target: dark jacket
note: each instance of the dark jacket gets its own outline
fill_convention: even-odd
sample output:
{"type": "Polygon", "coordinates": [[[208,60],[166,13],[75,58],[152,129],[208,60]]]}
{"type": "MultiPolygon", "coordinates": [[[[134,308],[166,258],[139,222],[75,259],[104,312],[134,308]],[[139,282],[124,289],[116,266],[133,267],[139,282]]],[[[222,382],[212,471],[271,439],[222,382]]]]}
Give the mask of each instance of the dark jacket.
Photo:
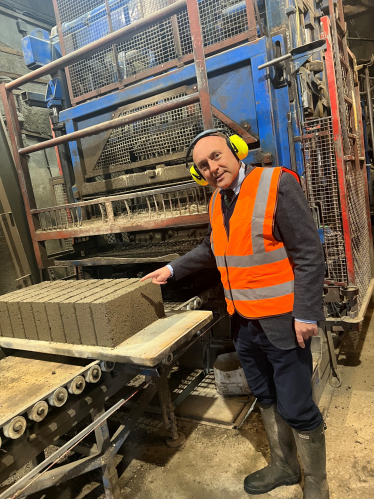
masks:
{"type": "MultiPolygon", "coordinates": [[[[277,240],[282,241],[294,265],[295,283],[294,291],[295,299],[292,313],[260,319],[260,323],[269,340],[277,347],[283,349],[289,349],[296,346],[296,341],[294,329],[294,319],[319,321],[324,319],[323,308],[323,289],[325,264],[323,251],[319,236],[306,198],[299,184],[292,174],[283,173],[280,181],[279,188],[278,202],[275,216],[274,235],[277,240]]],[[[185,255],[171,262],[176,280],[215,263],[215,259],[210,244],[211,225],[209,225],[206,236],[201,244],[185,255]]],[[[235,198],[228,209],[222,201],[225,224],[229,233],[229,220],[235,208],[237,198],[235,198]]],[[[253,168],[249,166],[246,171],[249,176],[253,168]]]]}

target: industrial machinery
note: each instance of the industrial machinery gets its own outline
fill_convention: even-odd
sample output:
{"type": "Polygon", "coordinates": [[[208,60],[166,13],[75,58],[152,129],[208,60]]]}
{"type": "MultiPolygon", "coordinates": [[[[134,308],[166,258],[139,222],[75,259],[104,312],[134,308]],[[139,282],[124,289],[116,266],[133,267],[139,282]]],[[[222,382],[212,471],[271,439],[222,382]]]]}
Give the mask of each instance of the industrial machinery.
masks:
{"type": "MultiPolygon", "coordinates": [[[[354,56],[347,47],[342,0],[84,0],[53,0],[57,24],[50,34],[38,29],[22,40],[26,64],[34,71],[0,87],[12,148],[39,269],[48,266],[45,241],[63,239],[72,250],[59,258],[59,265],[76,265],[80,278],[139,277],[195,247],[206,234],[210,188],[194,184],[185,166],[185,153],[191,140],[204,129],[219,127],[243,137],[250,150],[243,162],[261,167],[284,165],[298,172],[320,235],[326,258],[325,304],[326,320],[324,325],[334,374],[338,374],[332,334],[360,327],[374,287],[372,276],[372,242],[368,185],[359,90],[354,56]],[[12,90],[46,74],[52,77],[45,97],[25,91],[21,97],[30,104],[50,108],[53,139],[24,147],[12,90]],[[65,193],[65,200],[45,209],[36,206],[27,163],[27,155],[55,146],[63,175],[51,183],[52,188],[65,193]]],[[[220,281],[215,269],[206,269],[198,274],[164,286],[164,301],[173,301],[173,309],[211,308],[218,317],[223,315],[223,298],[214,286],[220,281]]],[[[315,353],[321,352],[320,371],[315,373],[315,394],[317,402],[329,373],[322,355],[324,334],[315,339],[315,353]]],[[[228,330],[228,321],[220,321],[228,330]]]]}
{"type": "MultiPolygon", "coordinates": [[[[205,0],[172,2],[167,0],[100,0],[74,4],[68,0],[54,0],[57,27],[49,34],[38,29],[23,40],[26,64],[35,71],[3,86],[2,95],[13,141],[13,146],[39,268],[45,265],[45,240],[73,238],[74,253],[69,259],[90,274],[101,277],[121,272],[132,278],[191,249],[202,239],[207,224],[210,189],[193,184],[184,165],[185,151],[192,138],[205,128],[222,127],[243,137],[250,149],[245,162],[262,166],[285,165],[298,172],[311,207],[326,255],[325,307],[327,320],[347,328],[361,321],[373,286],[371,279],[372,242],[359,91],[354,57],[347,47],[342,1],[205,0]],[[43,104],[50,108],[55,139],[23,148],[10,93],[13,89],[45,73],[52,76],[43,104]],[[56,181],[55,189],[64,183],[67,204],[37,210],[27,169],[27,154],[57,145],[63,179],[56,181]]],[[[26,92],[24,97],[30,104],[44,100],[26,92]]],[[[193,297],[187,293],[181,300],[193,297]]]]}

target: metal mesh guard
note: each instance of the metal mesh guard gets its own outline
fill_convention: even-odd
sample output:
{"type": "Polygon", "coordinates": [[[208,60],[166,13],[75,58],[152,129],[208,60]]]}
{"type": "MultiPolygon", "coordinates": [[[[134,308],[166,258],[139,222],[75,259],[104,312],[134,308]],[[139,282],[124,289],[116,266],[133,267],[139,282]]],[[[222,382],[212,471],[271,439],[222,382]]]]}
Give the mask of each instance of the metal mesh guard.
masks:
{"type": "MultiPolygon", "coordinates": [[[[98,52],[91,57],[70,66],[69,71],[73,98],[77,97],[133,76],[176,59],[181,56],[192,53],[192,44],[187,9],[176,16],[176,22],[173,23],[171,18],[150,27],[128,40],[113,47],[98,52]],[[175,42],[176,38],[180,40],[180,46],[175,42]]],[[[111,30],[115,31],[164,8],[169,4],[169,0],[109,0],[110,18],[109,22],[106,7],[102,0],[56,0],[62,26],[64,47],[67,54],[72,52],[108,34],[111,30]]],[[[244,0],[200,0],[199,7],[204,46],[210,46],[245,32],[248,28],[246,7],[244,0]]]]}
{"type": "MultiPolygon", "coordinates": [[[[94,170],[109,171],[113,168],[132,163],[136,166],[135,162],[154,159],[157,163],[157,158],[168,156],[179,152],[183,153],[195,136],[203,130],[203,125],[200,104],[194,104],[182,108],[167,112],[157,116],[145,119],[129,125],[112,130],[96,165],[94,170]]],[[[150,107],[157,106],[161,101],[156,101],[120,113],[119,117],[137,112],[150,107]]],[[[214,127],[223,128],[232,134],[235,133],[218,118],[214,117],[214,127]]],[[[168,97],[163,97],[162,102],[174,100],[186,95],[185,91],[168,97]]]]}
{"type": "Polygon", "coordinates": [[[305,168],[308,200],[315,216],[317,224],[324,231],[326,259],[328,278],[335,282],[348,283],[344,237],[342,223],[342,216],[339,198],[338,178],[331,117],[308,120],[304,128],[304,142],[305,168]]]}

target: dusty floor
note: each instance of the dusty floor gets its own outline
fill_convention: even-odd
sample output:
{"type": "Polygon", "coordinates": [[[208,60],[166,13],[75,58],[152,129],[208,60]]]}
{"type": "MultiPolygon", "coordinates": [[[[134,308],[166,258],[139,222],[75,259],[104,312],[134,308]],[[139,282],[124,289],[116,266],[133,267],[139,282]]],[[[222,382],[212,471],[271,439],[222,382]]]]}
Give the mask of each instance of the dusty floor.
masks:
{"type": "MultiPolygon", "coordinates": [[[[187,437],[185,445],[179,450],[169,449],[164,442],[164,430],[156,425],[153,430],[146,424],[134,432],[125,445],[125,458],[118,466],[122,494],[125,499],[243,499],[249,497],[243,490],[242,482],[245,475],[265,465],[268,458],[268,449],[259,413],[253,411],[240,430],[228,430],[210,426],[180,422],[180,427],[187,437]]],[[[342,387],[335,390],[326,422],[328,426],[327,432],[328,472],[332,499],[372,499],[374,491],[374,308],[372,305],[361,333],[353,333],[346,336],[339,359],[342,387]]],[[[34,496],[34,498],[52,499],[97,499],[103,492],[99,476],[95,471],[84,477],[34,496]]],[[[254,497],[286,499],[302,498],[302,492],[299,486],[280,488],[267,495],[254,497]]]]}

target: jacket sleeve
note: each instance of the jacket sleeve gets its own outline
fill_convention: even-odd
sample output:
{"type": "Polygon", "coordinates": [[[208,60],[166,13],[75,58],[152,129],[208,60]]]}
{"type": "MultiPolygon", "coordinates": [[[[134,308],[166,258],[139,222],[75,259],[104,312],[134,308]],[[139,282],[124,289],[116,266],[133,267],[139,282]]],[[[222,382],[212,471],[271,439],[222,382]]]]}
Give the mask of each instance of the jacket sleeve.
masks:
{"type": "Polygon", "coordinates": [[[299,184],[292,174],[283,173],[280,181],[277,207],[275,217],[274,235],[277,240],[281,240],[284,244],[288,254],[293,261],[295,280],[293,317],[298,319],[315,321],[324,320],[323,307],[323,289],[325,269],[324,253],[317,229],[311,213],[309,205],[299,184]]]}
{"type": "Polygon", "coordinates": [[[212,229],[209,223],[207,232],[201,244],[178,259],[172,261],[169,265],[173,268],[175,280],[178,280],[192,273],[207,267],[214,268],[216,265],[215,258],[211,249],[210,238],[212,229]]]}

